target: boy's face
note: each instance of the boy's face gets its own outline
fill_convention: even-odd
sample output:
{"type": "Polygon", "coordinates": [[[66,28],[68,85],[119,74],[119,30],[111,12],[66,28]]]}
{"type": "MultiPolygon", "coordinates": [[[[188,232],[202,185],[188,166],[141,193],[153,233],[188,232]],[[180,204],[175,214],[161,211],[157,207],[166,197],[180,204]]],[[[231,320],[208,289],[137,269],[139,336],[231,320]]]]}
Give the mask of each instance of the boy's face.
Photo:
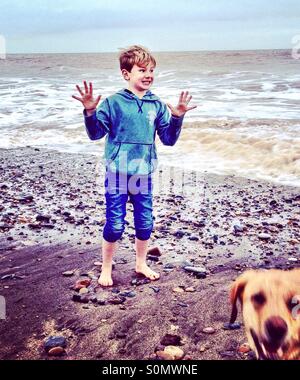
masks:
{"type": "Polygon", "coordinates": [[[155,66],[151,63],[147,64],[149,65],[143,66],[139,66],[135,64],[132,68],[131,72],[126,71],[128,70],[123,69],[122,72],[124,79],[128,81],[129,89],[131,89],[133,92],[144,93],[150,88],[154,80],[154,72],[155,66]]]}

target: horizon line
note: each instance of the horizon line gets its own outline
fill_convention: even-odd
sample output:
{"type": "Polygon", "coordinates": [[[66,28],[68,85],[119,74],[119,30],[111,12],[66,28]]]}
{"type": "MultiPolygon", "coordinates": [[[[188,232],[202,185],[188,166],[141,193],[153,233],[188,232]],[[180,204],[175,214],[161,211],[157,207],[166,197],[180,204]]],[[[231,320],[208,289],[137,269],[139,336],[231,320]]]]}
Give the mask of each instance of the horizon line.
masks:
{"type": "MultiPolygon", "coordinates": [[[[290,48],[285,47],[287,48],[269,48],[247,49],[219,49],[205,50],[207,49],[199,50],[151,50],[152,53],[175,53],[182,52],[180,53],[201,52],[220,52],[229,51],[227,52],[233,51],[231,52],[238,51],[256,51],[277,50],[290,50],[293,48],[289,47],[290,48]]],[[[74,52],[16,52],[12,53],[7,51],[6,55],[31,54],[114,54],[118,53],[119,47],[117,51],[92,51],[86,52],[88,51],[74,52]]]]}

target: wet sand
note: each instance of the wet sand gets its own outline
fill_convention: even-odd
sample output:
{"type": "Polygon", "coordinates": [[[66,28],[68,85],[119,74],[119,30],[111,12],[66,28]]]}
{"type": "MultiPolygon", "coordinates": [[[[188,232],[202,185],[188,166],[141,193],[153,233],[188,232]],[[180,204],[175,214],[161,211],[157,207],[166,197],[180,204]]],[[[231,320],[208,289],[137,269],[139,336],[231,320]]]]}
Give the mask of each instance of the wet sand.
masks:
{"type": "MultiPolygon", "coordinates": [[[[171,191],[154,197],[155,227],[150,247],[160,247],[161,257],[150,256],[149,265],[162,275],[158,281],[148,283],[134,273],[135,258],[133,248],[134,234],[131,209],[129,205],[127,228],[115,258],[116,263],[113,273],[114,287],[104,289],[96,285],[100,271],[102,226],[105,222],[105,209],[101,174],[95,175],[98,161],[95,156],[61,153],[44,149],[28,147],[0,151],[1,218],[0,223],[0,295],[5,297],[7,309],[6,320],[0,320],[0,359],[50,359],[44,348],[44,342],[51,334],[66,337],[65,353],[57,359],[156,359],[155,352],[170,344],[175,344],[184,351],[185,359],[249,360],[254,356],[250,353],[240,353],[239,348],[246,340],[243,328],[225,331],[224,324],[229,321],[230,313],[228,294],[232,281],[247,268],[290,268],[300,266],[300,189],[228,176],[219,176],[208,174],[201,176],[201,186],[195,187],[193,196],[186,195],[176,188],[176,172],[174,168],[171,191]],[[80,296],[73,288],[78,279],[89,280],[88,293],[80,296]],[[186,271],[185,266],[204,269],[199,275],[186,271]],[[205,327],[212,327],[214,332],[210,334],[202,332],[205,327]]],[[[189,182],[192,187],[194,178],[191,172],[189,182]]]]}

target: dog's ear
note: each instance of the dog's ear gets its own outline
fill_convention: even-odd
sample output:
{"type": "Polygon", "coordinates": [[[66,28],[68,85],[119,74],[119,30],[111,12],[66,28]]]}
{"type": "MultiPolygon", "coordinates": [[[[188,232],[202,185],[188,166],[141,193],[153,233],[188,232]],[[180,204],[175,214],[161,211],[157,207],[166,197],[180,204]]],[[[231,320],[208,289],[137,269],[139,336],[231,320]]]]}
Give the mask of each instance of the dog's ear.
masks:
{"type": "Polygon", "coordinates": [[[237,301],[239,300],[242,306],[242,295],[246,285],[249,279],[253,274],[254,271],[247,271],[237,278],[231,288],[230,293],[230,299],[232,306],[231,316],[230,319],[230,323],[234,323],[236,319],[238,312],[237,305],[237,301]]]}

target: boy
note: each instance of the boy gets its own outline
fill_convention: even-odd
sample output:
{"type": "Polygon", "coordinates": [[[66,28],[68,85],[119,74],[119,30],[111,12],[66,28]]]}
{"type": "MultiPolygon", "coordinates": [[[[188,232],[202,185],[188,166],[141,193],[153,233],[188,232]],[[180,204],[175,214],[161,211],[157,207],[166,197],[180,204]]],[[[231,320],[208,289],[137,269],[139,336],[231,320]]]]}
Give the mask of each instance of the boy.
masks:
{"type": "Polygon", "coordinates": [[[147,265],[146,258],[148,244],[153,227],[152,204],[152,175],[156,160],[155,135],[158,134],[163,144],[168,145],[174,145],[179,137],[184,114],[197,106],[188,107],[191,97],[187,92],[182,92],[177,107],[167,104],[171,111],[171,118],[165,104],[149,90],[154,80],[155,59],[145,47],[135,45],[121,51],[119,58],[120,62],[120,67],[123,77],[128,83],[127,89],[122,90],[104,100],[96,110],[96,108],[102,96],[93,97],[93,84],[84,82],[84,91],[77,84],[76,88],[82,97],[72,96],[83,104],[86,130],[91,140],[100,139],[106,135],[105,153],[106,165],[105,195],[106,201],[106,222],[103,233],[102,252],[103,260],[101,276],[98,281],[101,286],[109,286],[113,285],[112,276],[112,258],[117,248],[117,242],[121,237],[124,231],[126,210],[126,203],[129,197],[133,205],[134,211],[136,262],[136,272],[142,274],[151,280],[157,280],[160,276],[147,265]]]}

